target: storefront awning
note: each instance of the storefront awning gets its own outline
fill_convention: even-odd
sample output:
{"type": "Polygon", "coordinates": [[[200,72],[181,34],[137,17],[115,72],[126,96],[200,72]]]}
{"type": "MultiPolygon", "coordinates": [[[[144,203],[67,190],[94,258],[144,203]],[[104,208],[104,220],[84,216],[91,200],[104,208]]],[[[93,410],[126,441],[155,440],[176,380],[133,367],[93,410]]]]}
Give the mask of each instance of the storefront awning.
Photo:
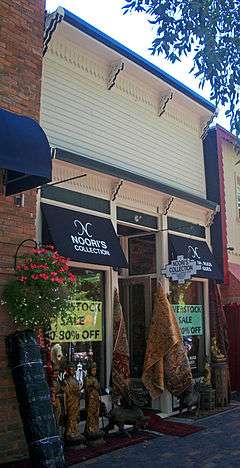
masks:
{"type": "Polygon", "coordinates": [[[127,261],[121,248],[120,243],[112,224],[111,220],[54,206],[52,205],[42,204],[42,210],[49,229],[52,240],[55,246],[62,255],[73,261],[85,263],[104,265],[121,268],[127,268],[127,261]]]}
{"type": "Polygon", "coordinates": [[[5,192],[6,196],[21,192],[44,184],[52,180],[51,155],[50,147],[46,135],[38,123],[29,117],[21,116],[0,108],[0,169],[6,170],[4,180],[5,192]]]}
{"type": "Polygon", "coordinates": [[[177,256],[182,256],[196,261],[198,268],[197,274],[195,276],[203,278],[214,279],[218,281],[222,281],[222,277],[216,262],[206,242],[204,241],[194,240],[190,238],[173,235],[169,234],[169,263],[173,260],[177,259],[177,256]]]}

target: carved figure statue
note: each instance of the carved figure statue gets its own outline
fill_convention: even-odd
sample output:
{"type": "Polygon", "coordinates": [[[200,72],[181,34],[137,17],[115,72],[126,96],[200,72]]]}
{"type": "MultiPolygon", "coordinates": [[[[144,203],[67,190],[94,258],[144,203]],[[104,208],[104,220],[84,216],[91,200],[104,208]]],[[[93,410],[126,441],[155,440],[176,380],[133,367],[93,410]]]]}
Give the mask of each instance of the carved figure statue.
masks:
{"type": "Polygon", "coordinates": [[[209,363],[207,362],[206,362],[204,367],[203,378],[203,383],[207,386],[211,386],[211,368],[209,363]]]}
{"type": "Polygon", "coordinates": [[[87,414],[85,430],[86,437],[93,437],[93,438],[99,434],[99,423],[100,401],[100,386],[98,381],[96,377],[96,362],[90,362],[88,369],[88,374],[84,381],[85,397],[85,406],[87,414]]]}
{"type": "Polygon", "coordinates": [[[62,386],[63,391],[64,395],[64,403],[66,419],[65,434],[66,440],[70,442],[75,440],[79,440],[83,438],[80,433],[79,429],[80,415],[80,391],[81,389],[79,383],[75,377],[75,366],[73,363],[69,363],[66,368],[66,375],[63,381],[62,386]]]}
{"type": "Polygon", "coordinates": [[[214,337],[212,338],[211,353],[212,361],[215,362],[222,362],[226,361],[226,356],[223,354],[221,352],[217,344],[217,340],[216,337],[214,337]]]}

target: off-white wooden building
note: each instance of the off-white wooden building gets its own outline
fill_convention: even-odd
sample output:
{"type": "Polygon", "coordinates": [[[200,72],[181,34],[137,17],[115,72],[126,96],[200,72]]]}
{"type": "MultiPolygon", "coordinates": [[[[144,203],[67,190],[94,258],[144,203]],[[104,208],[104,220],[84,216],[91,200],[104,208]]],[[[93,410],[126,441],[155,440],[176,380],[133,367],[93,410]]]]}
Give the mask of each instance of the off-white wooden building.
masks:
{"type": "MultiPolygon", "coordinates": [[[[69,259],[82,279],[82,285],[98,284],[98,288],[87,292],[91,299],[103,302],[103,338],[101,343],[87,342],[73,346],[69,351],[74,359],[81,354],[81,359],[90,351],[99,357],[100,379],[103,387],[108,389],[111,385],[112,333],[112,307],[114,286],[119,287],[129,337],[132,373],[139,377],[141,373],[149,321],[151,317],[153,294],[159,277],[167,292],[169,285],[168,280],[161,276],[161,270],[169,261],[169,243],[183,238],[196,246],[210,246],[210,227],[218,208],[217,204],[207,199],[202,138],[215,111],[214,106],[178,81],[144,59],[61,7],[49,17],[46,25],[41,106],[41,123],[53,149],[53,180],[63,182],[43,188],[39,198],[38,221],[38,238],[47,241],[53,220],[44,218],[41,213],[40,204],[62,208],[62,229],[64,229],[65,210],[76,212],[76,216],[89,215],[111,221],[120,239],[129,267],[117,269],[96,260],[86,263],[83,257],[69,259]]],[[[212,276],[202,272],[192,283],[192,304],[199,304],[202,311],[201,320],[201,332],[192,338],[196,351],[192,355],[192,366],[196,376],[200,376],[205,352],[209,353],[208,278],[212,276]]],[[[155,403],[165,413],[172,412],[174,403],[168,394],[155,403]]]]}

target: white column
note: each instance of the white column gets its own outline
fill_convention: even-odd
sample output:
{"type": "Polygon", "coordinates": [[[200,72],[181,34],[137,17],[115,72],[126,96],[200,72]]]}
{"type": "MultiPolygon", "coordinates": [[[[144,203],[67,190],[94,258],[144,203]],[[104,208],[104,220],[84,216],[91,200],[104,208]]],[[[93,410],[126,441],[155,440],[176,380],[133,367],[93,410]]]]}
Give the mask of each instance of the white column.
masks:
{"type": "MultiPolygon", "coordinates": [[[[160,215],[158,221],[158,226],[159,230],[156,236],[156,250],[157,260],[156,264],[157,270],[157,281],[161,281],[160,282],[166,294],[168,294],[169,290],[169,280],[165,277],[161,275],[161,270],[168,262],[168,239],[167,220],[167,216],[163,215],[160,215]]],[[[161,412],[167,415],[172,413],[172,395],[165,389],[160,397],[152,401],[152,408],[161,410],[161,412]]],[[[161,324],[158,325],[161,326],[161,324]]]]}
{"type": "MultiPolygon", "coordinates": [[[[114,289],[117,288],[118,290],[118,271],[113,270],[111,267],[108,276],[107,274],[106,283],[106,376],[107,386],[109,386],[112,364],[113,340],[113,317],[114,289]]],[[[115,231],[117,231],[117,227],[116,204],[111,201],[110,206],[111,220],[115,231]]]]}

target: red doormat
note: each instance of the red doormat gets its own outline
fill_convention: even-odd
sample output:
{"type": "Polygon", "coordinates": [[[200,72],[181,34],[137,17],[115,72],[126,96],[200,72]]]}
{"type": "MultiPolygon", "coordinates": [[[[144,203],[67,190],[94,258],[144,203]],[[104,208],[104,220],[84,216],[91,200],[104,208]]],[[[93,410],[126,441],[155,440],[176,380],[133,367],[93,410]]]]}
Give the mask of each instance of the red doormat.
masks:
{"type": "Polygon", "coordinates": [[[153,439],[156,437],[152,434],[141,431],[136,432],[138,433],[132,433],[130,438],[124,435],[117,433],[109,434],[105,439],[105,443],[102,447],[94,448],[87,447],[83,449],[72,448],[68,448],[65,453],[65,457],[68,464],[70,466],[76,463],[80,463],[107,453],[113,452],[113,451],[153,439]]]}
{"type": "Polygon", "coordinates": [[[190,425],[190,424],[174,422],[167,419],[163,419],[159,416],[150,410],[145,410],[144,414],[149,417],[149,421],[147,429],[152,431],[161,433],[165,435],[184,437],[200,431],[204,429],[203,427],[190,425]]]}
{"type": "MultiPolygon", "coordinates": [[[[118,433],[109,434],[105,439],[105,443],[103,446],[96,448],[92,448],[88,447],[84,448],[70,447],[65,449],[65,459],[68,466],[86,461],[92,458],[95,458],[101,455],[112,452],[116,450],[147,441],[155,438],[156,437],[152,434],[141,431],[136,432],[138,433],[131,433],[131,439],[126,436],[118,433]]],[[[30,460],[22,460],[3,464],[0,463],[0,468],[33,468],[30,460]]]]}

